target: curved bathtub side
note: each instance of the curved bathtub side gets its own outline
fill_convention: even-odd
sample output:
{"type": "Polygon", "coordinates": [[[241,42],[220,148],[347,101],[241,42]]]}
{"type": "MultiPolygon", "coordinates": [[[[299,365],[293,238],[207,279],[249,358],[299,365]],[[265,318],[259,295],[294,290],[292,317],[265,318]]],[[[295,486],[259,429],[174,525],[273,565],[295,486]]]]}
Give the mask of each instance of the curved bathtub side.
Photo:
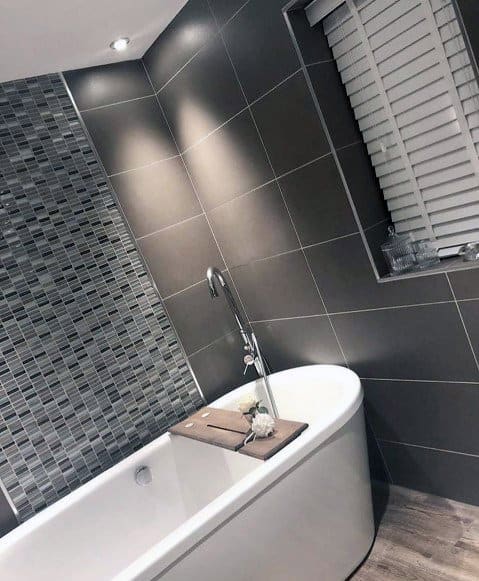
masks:
{"type": "Polygon", "coordinates": [[[237,581],[248,581],[252,579],[273,579],[277,581],[309,581],[316,578],[325,581],[343,581],[365,557],[373,541],[374,527],[362,405],[347,423],[296,466],[204,539],[188,553],[154,579],[165,581],[183,581],[191,577],[198,581],[223,581],[228,578],[237,581]]]}

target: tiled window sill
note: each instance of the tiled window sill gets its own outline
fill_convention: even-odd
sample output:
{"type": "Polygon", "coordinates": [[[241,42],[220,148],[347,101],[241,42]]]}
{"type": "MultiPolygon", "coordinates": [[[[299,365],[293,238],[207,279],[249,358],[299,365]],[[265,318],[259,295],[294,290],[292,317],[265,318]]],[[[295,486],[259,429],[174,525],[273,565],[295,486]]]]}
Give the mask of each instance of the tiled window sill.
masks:
{"type": "Polygon", "coordinates": [[[453,257],[451,258],[443,258],[438,266],[422,270],[408,272],[403,274],[393,275],[387,275],[378,279],[378,283],[385,283],[405,279],[421,277],[435,274],[446,273],[464,270],[474,269],[479,267],[479,260],[466,262],[462,257],[453,257]]]}

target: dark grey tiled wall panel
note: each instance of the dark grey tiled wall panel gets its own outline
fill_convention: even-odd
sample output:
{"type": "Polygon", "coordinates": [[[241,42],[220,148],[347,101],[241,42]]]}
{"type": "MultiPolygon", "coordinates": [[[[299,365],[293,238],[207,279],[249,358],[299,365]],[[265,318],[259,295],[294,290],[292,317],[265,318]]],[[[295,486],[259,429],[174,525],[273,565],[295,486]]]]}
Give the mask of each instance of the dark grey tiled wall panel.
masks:
{"type": "Polygon", "coordinates": [[[273,178],[273,174],[250,113],[246,110],[235,117],[214,133],[189,150],[184,156],[188,168],[191,174],[201,200],[206,210],[210,210],[241,195],[261,186],[273,178]],[[215,165],[211,164],[212,159],[216,160],[215,165]]]}
{"type": "Polygon", "coordinates": [[[159,93],[159,98],[181,152],[191,146],[230,119],[244,107],[244,100],[224,46],[220,38],[216,37],[201,50],[159,93]]]}
{"type": "Polygon", "coordinates": [[[479,479],[479,461],[478,457],[412,446],[408,446],[394,443],[381,443],[381,448],[394,483],[403,486],[409,487],[472,504],[479,505],[479,490],[477,486],[479,479]]]}
{"type": "Polygon", "coordinates": [[[479,410],[479,384],[436,382],[377,380],[363,380],[368,416],[377,437],[382,440],[416,444],[428,447],[479,455],[479,433],[477,429],[477,421],[479,410]]]}
{"type": "Polygon", "coordinates": [[[120,103],[112,106],[93,109],[83,112],[82,116],[100,155],[107,174],[112,175],[173,157],[178,153],[162,115],[157,114],[158,105],[155,97],[144,98],[120,103]]]}
{"type": "Polygon", "coordinates": [[[226,45],[248,100],[251,102],[265,93],[299,68],[299,62],[298,57],[290,40],[286,23],[281,12],[281,2],[277,0],[251,0],[244,7],[224,28],[223,33],[226,45]]]}
{"type": "Polygon", "coordinates": [[[352,210],[334,160],[332,156],[328,154],[320,159],[286,175],[279,180],[280,185],[303,247],[308,246],[356,232],[358,227],[353,215],[352,210]]]}
{"type": "Polygon", "coordinates": [[[281,175],[328,153],[329,147],[302,72],[299,72],[252,105],[252,111],[272,162],[273,167],[277,175],[281,175]]]}
{"type": "Polygon", "coordinates": [[[174,225],[180,221],[199,215],[202,211],[201,207],[184,167],[183,162],[178,156],[146,167],[113,176],[111,180],[124,213],[136,238],[142,237],[174,225]]]}
{"type": "Polygon", "coordinates": [[[149,71],[154,87],[159,89],[174,77],[179,70],[195,55],[216,32],[215,22],[208,5],[208,0],[193,0],[188,2],[174,20],[158,38],[144,56],[144,61],[149,71]]]}
{"type": "Polygon", "coordinates": [[[362,377],[378,378],[421,379],[434,379],[448,381],[479,381],[479,373],[455,304],[451,303],[439,303],[430,305],[402,308],[372,310],[333,315],[332,320],[349,363],[362,377]]]}
{"type": "MultiPolygon", "coordinates": [[[[165,302],[188,350],[190,362],[209,400],[244,381],[240,341],[232,329],[224,302],[209,303],[203,274],[208,263],[215,261],[233,281],[246,311],[255,328],[274,370],[313,362],[346,363],[365,376],[395,380],[390,387],[400,393],[401,380],[436,380],[435,388],[444,382],[479,381],[478,370],[469,340],[476,346],[474,323],[462,299],[479,298],[479,280],[474,271],[449,275],[470,336],[466,333],[447,277],[440,275],[379,285],[358,231],[360,224],[376,247],[384,238],[388,215],[367,156],[331,60],[331,53],[319,28],[311,30],[299,10],[292,20],[307,68],[302,71],[281,12],[281,0],[208,1],[191,0],[146,55],[144,62],[158,91],[158,97],[188,169],[165,180],[161,198],[175,224],[157,226],[161,211],[151,220],[135,197],[140,189],[151,193],[160,188],[147,177],[139,186],[133,172],[118,193],[138,235],[150,234],[149,261],[159,288],[173,294],[165,302]],[[190,189],[188,173],[201,207],[196,234],[180,235],[191,215],[182,200],[190,189]],[[335,164],[326,132],[331,135],[341,169],[335,164]],[[185,30],[192,30],[191,43],[185,41],[185,30]],[[325,117],[325,125],[318,115],[318,105],[325,117]],[[131,190],[128,208],[123,202],[131,190]]],[[[427,392],[431,410],[442,406],[445,398],[440,388],[427,392]]],[[[444,469],[443,493],[458,492],[444,469]]],[[[421,475],[411,469],[409,485],[425,486],[421,475]]],[[[411,391],[404,389],[405,407],[416,405],[411,391]]],[[[431,473],[443,462],[441,454],[430,463],[431,473]]],[[[385,395],[380,413],[387,419],[388,400],[385,395]]],[[[419,444],[424,441],[419,431],[411,433],[419,444]]],[[[460,423],[464,413],[459,405],[455,413],[460,423]]],[[[402,471],[413,464],[395,463],[402,471]]],[[[380,256],[375,251],[376,264],[381,267],[380,256]]],[[[153,196],[145,207],[155,207],[153,196]]],[[[451,454],[457,453],[450,439],[451,454]]],[[[430,422],[425,414],[425,431],[430,422]]]]}
{"type": "Polygon", "coordinates": [[[24,520],[161,434],[167,427],[195,409],[201,402],[177,339],[116,206],[105,175],[94,154],[58,74],[0,84],[0,274],[2,289],[0,304],[0,476],[24,520]]]}
{"type": "Polygon", "coordinates": [[[153,89],[147,78],[141,61],[127,61],[114,64],[106,68],[101,66],[91,67],[87,69],[68,71],[64,75],[70,89],[75,95],[76,105],[81,111],[106,105],[117,102],[126,101],[154,94],[153,89]]]}

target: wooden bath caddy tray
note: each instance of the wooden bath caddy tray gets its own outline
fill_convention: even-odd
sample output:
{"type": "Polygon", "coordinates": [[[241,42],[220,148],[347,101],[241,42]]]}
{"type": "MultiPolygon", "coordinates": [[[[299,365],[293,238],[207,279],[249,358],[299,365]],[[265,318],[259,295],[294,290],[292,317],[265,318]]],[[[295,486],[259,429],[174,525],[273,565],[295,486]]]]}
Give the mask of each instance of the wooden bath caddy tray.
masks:
{"type": "Polygon", "coordinates": [[[270,437],[256,440],[244,445],[244,441],[250,430],[250,425],[244,415],[239,412],[206,407],[200,410],[185,420],[170,428],[169,433],[186,437],[241,453],[262,460],[266,460],[275,454],[298,436],[307,428],[309,424],[279,419],[275,419],[275,431],[270,437]]]}

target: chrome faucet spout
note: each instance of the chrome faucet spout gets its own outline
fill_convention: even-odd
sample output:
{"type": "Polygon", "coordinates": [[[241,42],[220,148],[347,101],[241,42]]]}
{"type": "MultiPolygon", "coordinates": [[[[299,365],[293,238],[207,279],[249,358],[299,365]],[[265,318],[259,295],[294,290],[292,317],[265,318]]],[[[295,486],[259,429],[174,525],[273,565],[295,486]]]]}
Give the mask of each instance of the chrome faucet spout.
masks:
{"type": "Polygon", "coordinates": [[[216,277],[224,282],[225,282],[223,277],[221,271],[215,267],[209,267],[207,270],[207,278],[210,295],[214,298],[219,297],[216,287],[214,279],[216,277]]]}
{"type": "Polygon", "coordinates": [[[221,271],[216,267],[210,266],[206,273],[209,291],[212,298],[216,298],[219,296],[217,284],[222,288],[226,301],[235,319],[241,335],[246,353],[244,357],[245,369],[245,373],[250,366],[254,366],[258,375],[262,378],[270,405],[274,416],[278,417],[277,409],[268,380],[267,373],[267,366],[263,357],[256,338],[249,324],[244,321],[241,310],[239,308],[228,284],[221,271]]]}
{"type": "Polygon", "coordinates": [[[244,320],[229,286],[220,270],[216,267],[210,266],[207,270],[207,276],[209,291],[212,298],[217,298],[219,295],[215,281],[218,282],[222,289],[229,307],[233,314],[243,338],[247,337],[247,334],[249,330],[249,325],[244,320]]]}

